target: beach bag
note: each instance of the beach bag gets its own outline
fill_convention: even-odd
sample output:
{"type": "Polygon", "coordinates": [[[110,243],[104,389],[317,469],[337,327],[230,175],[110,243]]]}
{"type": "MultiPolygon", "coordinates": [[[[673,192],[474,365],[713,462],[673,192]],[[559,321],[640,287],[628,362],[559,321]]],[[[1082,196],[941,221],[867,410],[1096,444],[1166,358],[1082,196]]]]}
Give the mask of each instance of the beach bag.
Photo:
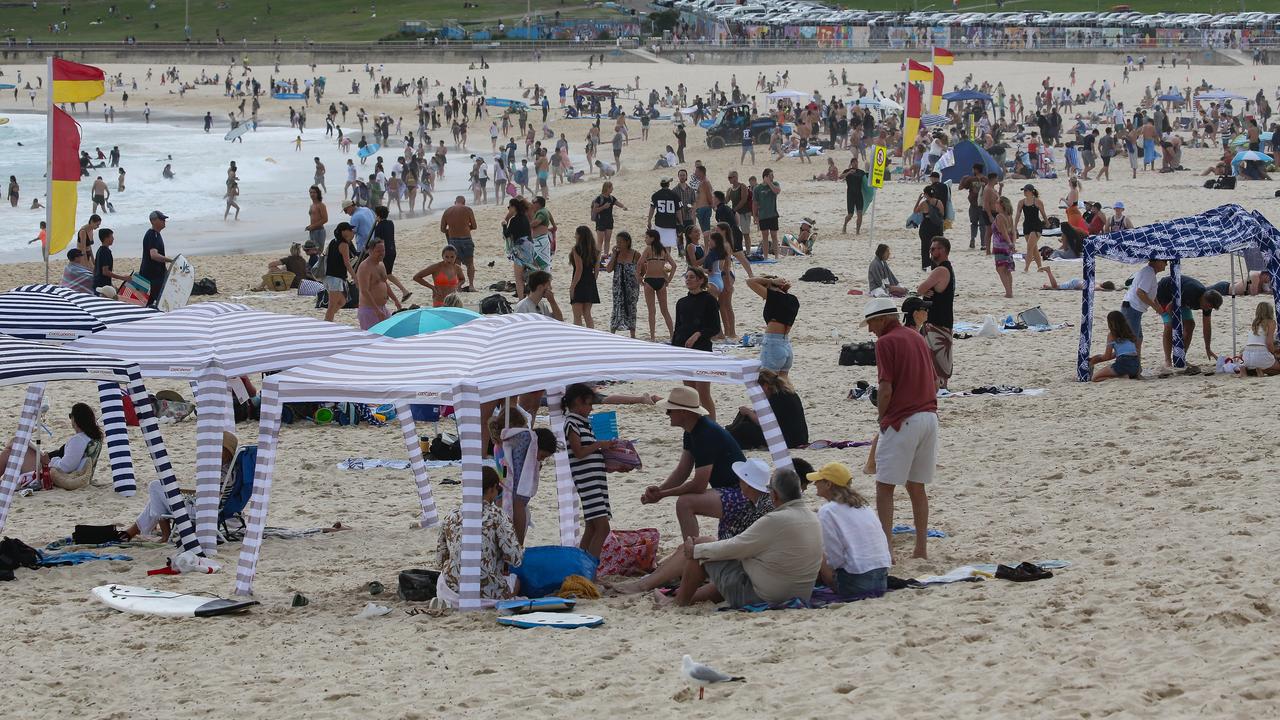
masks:
{"type": "Polygon", "coordinates": [[[0,542],[0,570],[8,574],[4,579],[9,580],[13,579],[12,572],[20,567],[31,569],[37,569],[40,565],[39,553],[35,549],[16,539],[5,537],[0,542]]]}
{"type": "Polygon", "coordinates": [[[918,212],[912,212],[909,216],[905,224],[905,228],[912,229],[919,228],[919,227],[923,221],[923,214],[918,212]]]}
{"type": "Polygon", "coordinates": [[[502,294],[496,294],[485,297],[480,302],[479,307],[481,314],[510,314],[513,310],[509,301],[502,294]]]}
{"type": "Polygon", "coordinates": [[[602,451],[605,461],[606,472],[628,472],[642,468],[642,463],[633,442],[629,440],[618,440],[616,445],[602,451]]]}
{"type": "Polygon", "coordinates": [[[1213,189],[1223,189],[1234,190],[1236,187],[1236,176],[1221,176],[1214,182],[1213,189]]]}
{"type": "Polygon", "coordinates": [[[462,454],[459,438],[455,435],[447,433],[438,433],[430,442],[427,459],[443,461],[461,460],[462,454]]]}
{"type": "Polygon", "coordinates": [[[844,344],[841,349],[839,360],[839,366],[876,366],[875,341],[864,341],[864,342],[844,344]]]}
{"type": "Polygon", "coordinates": [[[438,571],[423,569],[410,569],[398,573],[398,597],[403,600],[414,602],[423,602],[431,600],[436,597],[437,582],[440,575],[438,571]]]}
{"type": "Polygon", "coordinates": [[[658,552],[660,535],[658,530],[653,528],[646,528],[637,530],[613,530],[603,544],[598,571],[599,576],[638,576],[652,571],[655,566],[658,552]]]}
{"type": "Polygon", "coordinates": [[[1019,321],[1029,327],[1040,326],[1047,326],[1051,324],[1046,315],[1038,305],[1018,314],[1019,321]]]}
{"type": "Polygon", "coordinates": [[[74,544],[83,545],[97,545],[105,543],[120,541],[120,530],[114,525],[96,525],[76,524],[71,537],[74,544]]]}
{"type": "MultiPolygon", "coordinates": [[[[206,277],[198,280],[193,283],[191,294],[192,296],[203,295],[218,295],[217,283],[211,278],[206,277]]],[[[273,289],[280,290],[287,290],[292,282],[293,277],[292,273],[272,273],[268,277],[275,278],[277,275],[282,276],[289,276],[284,281],[284,287],[275,287],[275,283],[273,279],[273,289]]]]}
{"type": "Polygon", "coordinates": [[[566,546],[538,546],[526,548],[521,565],[513,568],[512,571],[520,581],[521,592],[531,599],[555,594],[569,575],[580,575],[594,582],[597,575],[598,559],[578,547],[566,546]]]}
{"type": "Polygon", "coordinates": [[[827,284],[833,284],[838,281],[838,276],[828,269],[823,267],[814,267],[805,271],[799,280],[809,282],[817,282],[827,284]]]}

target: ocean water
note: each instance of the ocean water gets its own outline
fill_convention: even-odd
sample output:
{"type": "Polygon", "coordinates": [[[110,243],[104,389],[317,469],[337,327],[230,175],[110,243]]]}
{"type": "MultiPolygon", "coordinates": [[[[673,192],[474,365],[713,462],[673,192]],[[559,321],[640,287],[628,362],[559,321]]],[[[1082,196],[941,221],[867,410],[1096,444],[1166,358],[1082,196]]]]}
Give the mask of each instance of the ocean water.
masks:
{"type": "MultiPolygon", "coordinates": [[[[293,144],[298,131],[287,127],[263,127],[244,135],[244,143],[224,141],[228,126],[224,117],[207,135],[200,125],[130,122],[105,123],[100,117],[77,116],[82,132],[81,148],[96,158],[96,147],[109,157],[112,146],[118,146],[126,175],[125,192],[116,192],[117,169],[108,166],[93,170],[80,184],[77,224],[83,224],[91,213],[90,191],[94,177],[100,174],[109,186],[115,212],[104,215],[103,226],[115,230],[117,262],[127,269],[132,265],[125,259],[139,255],[150,212],[156,208],[171,216],[164,234],[168,253],[197,254],[283,251],[306,238],[308,190],[313,180],[315,156],[325,164],[330,228],[345,217],[340,208],[348,158],[353,159],[366,178],[375,165],[372,158],[362,167],[354,151],[344,155],[322,128],[306,130],[300,153],[293,144]],[[240,221],[223,220],[226,169],[235,160],[240,180],[240,221]],[[170,162],[176,179],[162,179],[162,168],[170,162]]],[[[19,179],[21,198],[18,208],[10,208],[6,196],[0,204],[0,262],[39,261],[39,246],[27,243],[38,234],[45,211],[29,209],[33,196],[45,203],[46,121],[44,114],[10,114],[8,123],[0,127],[0,177],[6,189],[10,174],[19,179]]],[[[450,153],[444,179],[437,179],[433,209],[442,210],[459,193],[467,195],[468,152],[450,153]]],[[[379,153],[388,171],[403,148],[398,145],[379,153]]],[[[483,141],[488,156],[487,134],[483,141]]]]}

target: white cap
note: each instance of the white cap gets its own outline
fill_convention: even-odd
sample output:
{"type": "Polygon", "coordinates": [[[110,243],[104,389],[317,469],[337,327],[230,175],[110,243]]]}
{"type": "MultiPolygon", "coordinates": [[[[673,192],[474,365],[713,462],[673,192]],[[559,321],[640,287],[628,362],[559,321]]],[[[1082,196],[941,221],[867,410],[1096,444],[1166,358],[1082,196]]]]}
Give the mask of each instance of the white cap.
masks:
{"type": "Polygon", "coordinates": [[[741,480],[754,489],[761,492],[768,492],[768,485],[771,475],[771,471],[767,463],[759,459],[751,459],[732,463],[732,470],[741,480]]]}

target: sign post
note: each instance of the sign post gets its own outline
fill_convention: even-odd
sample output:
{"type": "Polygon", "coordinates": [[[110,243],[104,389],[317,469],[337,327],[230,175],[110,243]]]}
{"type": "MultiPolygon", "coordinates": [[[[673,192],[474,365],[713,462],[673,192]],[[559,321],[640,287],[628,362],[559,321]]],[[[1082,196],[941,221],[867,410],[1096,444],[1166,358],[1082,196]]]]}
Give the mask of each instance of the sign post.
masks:
{"type": "MultiPolygon", "coordinates": [[[[876,145],[873,149],[873,157],[872,170],[869,183],[872,188],[879,189],[883,187],[888,155],[887,147],[876,145]]],[[[871,205],[869,232],[868,240],[874,240],[876,202],[873,198],[871,205]]]]}

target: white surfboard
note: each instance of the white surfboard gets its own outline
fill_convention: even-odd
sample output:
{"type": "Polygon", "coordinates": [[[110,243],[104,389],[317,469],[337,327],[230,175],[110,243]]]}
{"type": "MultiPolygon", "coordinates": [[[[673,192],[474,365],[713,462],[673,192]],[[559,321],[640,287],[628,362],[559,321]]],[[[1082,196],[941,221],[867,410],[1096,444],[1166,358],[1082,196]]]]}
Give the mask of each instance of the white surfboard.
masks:
{"type": "Polygon", "coordinates": [[[259,603],[255,600],[234,600],[214,596],[179,593],[125,585],[105,585],[92,588],[90,596],[121,612],[168,617],[208,617],[242,611],[259,603]]]}
{"type": "Polygon", "coordinates": [[[256,128],[256,122],[252,120],[248,120],[227,132],[224,136],[224,140],[232,141],[240,137],[250,131],[256,128]]]}
{"type": "Polygon", "coordinates": [[[597,627],[605,621],[599,616],[557,612],[536,612],[527,614],[500,617],[496,620],[501,624],[525,629],[541,627],[549,627],[563,629],[570,629],[584,627],[597,627]]]}
{"type": "Polygon", "coordinates": [[[195,270],[183,255],[177,255],[170,265],[159,301],[156,306],[161,312],[166,312],[184,307],[188,304],[195,279],[195,270]]]}

